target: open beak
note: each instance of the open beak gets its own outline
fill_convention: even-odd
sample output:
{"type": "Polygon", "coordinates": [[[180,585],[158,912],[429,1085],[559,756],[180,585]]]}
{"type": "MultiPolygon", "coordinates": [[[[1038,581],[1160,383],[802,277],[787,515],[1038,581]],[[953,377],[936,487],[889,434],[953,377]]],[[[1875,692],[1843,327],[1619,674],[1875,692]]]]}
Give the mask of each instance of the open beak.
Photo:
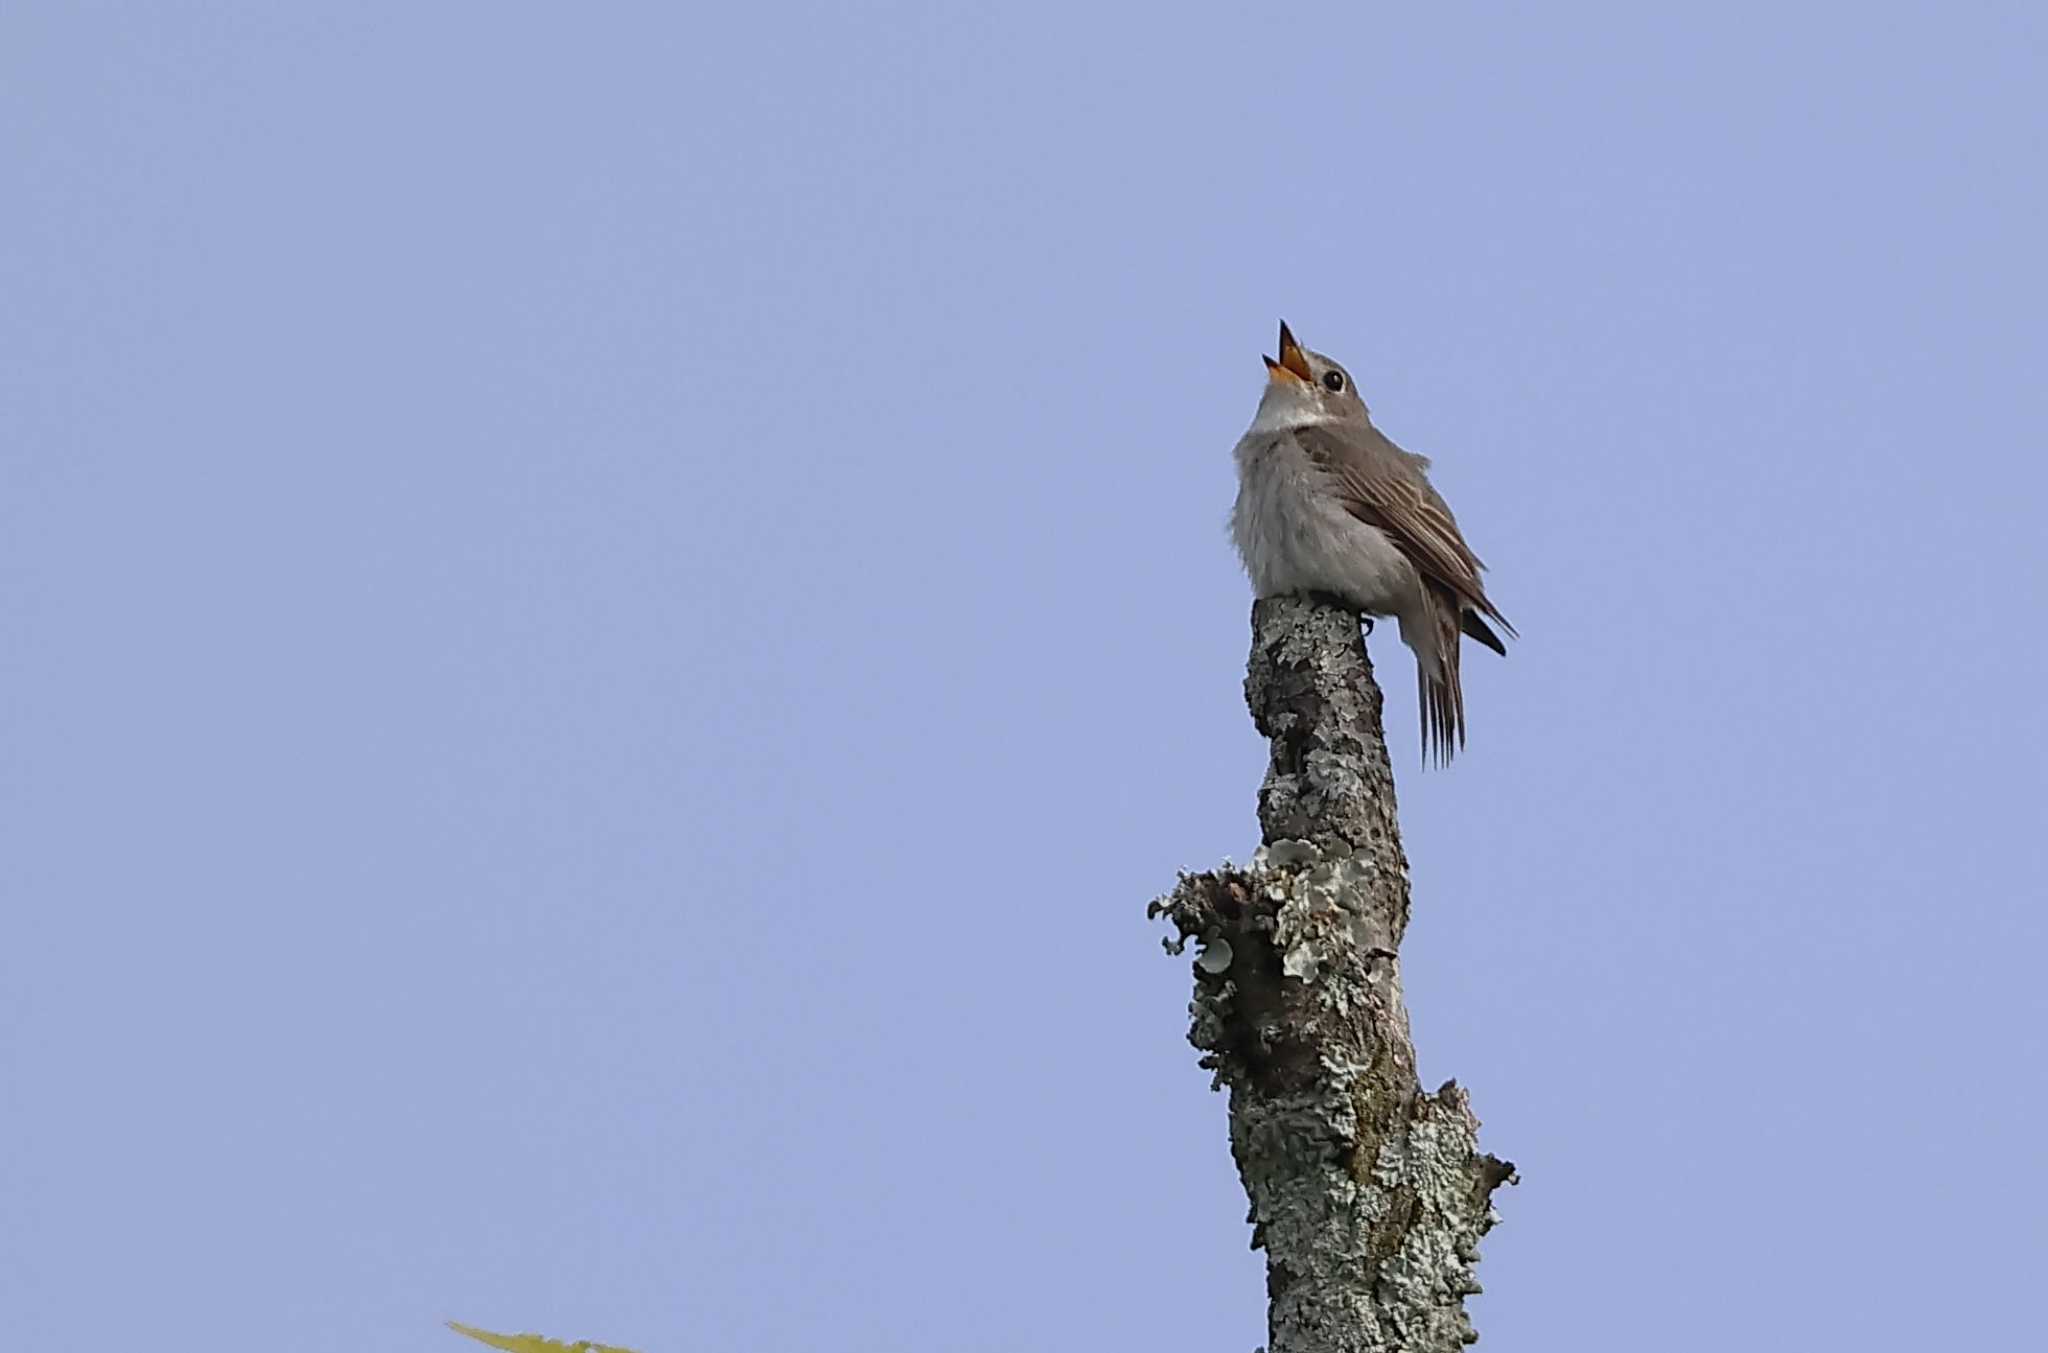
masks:
{"type": "Polygon", "coordinates": [[[1312,379],[1305,353],[1293,337],[1286,323],[1282,321],[1280,325],[1279,360],[1269,357],[1264,358],[1268,371],[1269,380],[1297,379],[1306,383],[1312,379]]]}

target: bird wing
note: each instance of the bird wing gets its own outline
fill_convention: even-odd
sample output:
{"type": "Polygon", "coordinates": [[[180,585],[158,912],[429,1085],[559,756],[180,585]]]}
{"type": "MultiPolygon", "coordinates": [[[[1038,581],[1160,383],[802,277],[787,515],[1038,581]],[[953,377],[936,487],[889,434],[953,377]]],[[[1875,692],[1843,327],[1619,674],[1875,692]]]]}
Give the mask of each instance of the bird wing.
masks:
{"type": "Polygon", "coordinates": [[[1501,625],[1514,638],[1516,629],[1486,597],[1480,574],[1485,567],[1464,540],[1451,511],[1422,472],[1427,462],[1404,451],[1371,425],[1314,424],[1296,430],[1300,444],[1313,462],[1329,476],[1340,500],[1354,517],[1383,531],[1420,572],[1501,625]]]}

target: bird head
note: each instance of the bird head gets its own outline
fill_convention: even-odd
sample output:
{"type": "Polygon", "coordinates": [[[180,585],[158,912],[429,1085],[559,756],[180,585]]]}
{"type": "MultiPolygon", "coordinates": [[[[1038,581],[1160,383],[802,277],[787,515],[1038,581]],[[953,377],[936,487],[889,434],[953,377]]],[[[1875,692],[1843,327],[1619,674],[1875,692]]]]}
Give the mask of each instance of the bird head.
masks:
{"type": "Polygon", "coordinates": [[[1261,418],[1271,415],[1293,422],[1314,422],[1366,416],[1366,409],[1347,372],[1333,360],[1300,346],[1284,321],[1280,325],[1278,358],[1264,357],[1269,380],[1261,401],[1261,418]]]}

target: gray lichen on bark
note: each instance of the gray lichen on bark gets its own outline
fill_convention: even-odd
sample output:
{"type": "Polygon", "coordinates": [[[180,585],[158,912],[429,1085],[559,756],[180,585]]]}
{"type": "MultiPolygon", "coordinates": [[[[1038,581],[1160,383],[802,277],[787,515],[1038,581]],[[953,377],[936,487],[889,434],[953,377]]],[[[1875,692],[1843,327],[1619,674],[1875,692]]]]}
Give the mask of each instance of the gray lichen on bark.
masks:
{"type": "Polygon", "coordinates": [[[1250,865],[1187,875],[1151,909],[1177,927],[1168,950],[1199,942],[1189,1038],[1230,1098],[1230,1144],[1250,1201],[1254,1245],[1267,1251],[1270,1353],[1364,1353],[1368,1350],[1452,1350],[1476,1340],[1463,1300],[1480,1289],[1473,1276],[1479,1239],[1496,1220],[1490,1195],[1513,1176],[1513,1166],[1477,1149],[1477,1120],[1455,1082],[1426,1095],[1419,1086],[1397,955],[1409,919],[1409,889],[1381,720],[1381,699],[1353,612],[1312,599],[1274,598],[1256,603],[1246,693],[1256,725],[1271,741],[1271,761],[1258,803],[1264,843],[1250,865]]]}

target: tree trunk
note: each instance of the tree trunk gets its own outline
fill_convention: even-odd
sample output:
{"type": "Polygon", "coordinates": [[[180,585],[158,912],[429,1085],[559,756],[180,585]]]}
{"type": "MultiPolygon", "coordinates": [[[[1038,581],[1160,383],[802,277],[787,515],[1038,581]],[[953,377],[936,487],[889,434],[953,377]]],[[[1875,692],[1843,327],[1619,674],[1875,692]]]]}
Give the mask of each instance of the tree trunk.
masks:
{"type": "Polygon", "coordinates": [[[1228,1094],[1231,1147],[1251,1204],[1252,1244],[1267,1251],[1270,1353],[1455,1350],[1476,1340],[1463,1300],[1480,1289],[1473,1276],[1478,1240],[1496,1220],[1490,1195],[1513,1176],[1513,1165],[1480,1152],[1467,1095],[1451,1081],[1431,1095],[1420,1090],[1397,956],[1410,911],[1409,886],[1376,685],[1354,612],[1316,600],[1283,596],[1256,603],[1246,693],[1255,724],[1271,743],[1271,762],[1258,801],[1264,843],[1251,865],[1188,875],[1152,909],[1177,926],[1170,952],[1197,940],[1190,1040],[1228,1094]]]}

